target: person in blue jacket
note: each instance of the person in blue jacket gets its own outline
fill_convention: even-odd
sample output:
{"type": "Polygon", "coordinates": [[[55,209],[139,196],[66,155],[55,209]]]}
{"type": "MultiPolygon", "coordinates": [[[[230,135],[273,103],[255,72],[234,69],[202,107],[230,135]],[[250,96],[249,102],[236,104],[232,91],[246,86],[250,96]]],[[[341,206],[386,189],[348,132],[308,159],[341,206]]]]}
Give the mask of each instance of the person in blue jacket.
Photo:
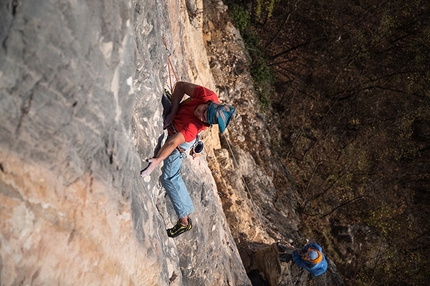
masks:
{"type": "Polygon", "coordinates": [[[323,254],[321,246],[314,242],[312,242],[302,247],[300,250],[294,250],[292,254],[292,258],[295,264],[305,269],[310,272],[314,276],[318,276],[324,273],[327,269],[327,262],[324,254],[323,254]]]}

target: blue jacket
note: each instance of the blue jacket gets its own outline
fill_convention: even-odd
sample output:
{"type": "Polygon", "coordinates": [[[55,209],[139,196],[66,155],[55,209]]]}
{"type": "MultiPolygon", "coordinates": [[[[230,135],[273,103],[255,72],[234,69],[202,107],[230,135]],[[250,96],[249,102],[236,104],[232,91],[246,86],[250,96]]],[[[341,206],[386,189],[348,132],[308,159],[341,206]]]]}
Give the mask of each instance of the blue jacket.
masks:
{"type": "Polygon", "coordinates": [[[313,242],[306,245],[301,249],[302,253],[306,253],[308,250],[310,248],[319,252],[320,252],[322,257],[320,262],[315,264],[316,263],[310,262],[312,261],[305,260],[300,256],[297,250],[293,251],[292,256],[292,258],[295,264],[305,269],[310,272],[313,276],[318,276],[324,273],[327,269],[327,262],[323,253],[322,250],[321,246],[314,242],[313,242]]]}

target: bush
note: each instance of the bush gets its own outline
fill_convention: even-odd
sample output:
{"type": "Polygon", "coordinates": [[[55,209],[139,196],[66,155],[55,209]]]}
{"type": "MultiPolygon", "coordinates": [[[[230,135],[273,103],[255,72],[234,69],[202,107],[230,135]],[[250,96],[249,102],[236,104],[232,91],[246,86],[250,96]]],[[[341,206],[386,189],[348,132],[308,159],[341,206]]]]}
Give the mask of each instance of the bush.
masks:
{"type": "Polygon", "coordinates": [[[242,35],[244,31],[245,31],[248,26],[250,22],[250,15],[246,12],[244,8],[236,4],[232,4],[230,8],[230,14],[232,18],[234,26],[239,30],[242,35]]]}
{"type": "Polygon", "coordinates": [[[273,91],[274,76],[273,73],[267,64],[267,58],[265,53],[259,47],[260,40],[257,34],[249,28],[251,16],[243,7],[235,3],[227,2],[229,6],[230,15],[235,26],[240,32],[251,59],[251,64],[250,71],[254,82],[254,86],[257,93],[257,97],[260,102],[263,109],[265,109],[269,107],[271,103],[270,99],[270,95],[273,91]]]}
{"type": "Polygon", "coordinates": [[[243,36],[245,43],[245,45],[250,55],[252,61],[250,70],[252,78],[253,78],[256,91],[257,91],[258,98],[264,109],[268,108],[271,104],[270,95],[274,90],[273,85],[275,77],[272,71],[269,67],[267,63],[267,57],[265,53],[259,48],[259,37],[253,32],[248,32],[243,36]]]}

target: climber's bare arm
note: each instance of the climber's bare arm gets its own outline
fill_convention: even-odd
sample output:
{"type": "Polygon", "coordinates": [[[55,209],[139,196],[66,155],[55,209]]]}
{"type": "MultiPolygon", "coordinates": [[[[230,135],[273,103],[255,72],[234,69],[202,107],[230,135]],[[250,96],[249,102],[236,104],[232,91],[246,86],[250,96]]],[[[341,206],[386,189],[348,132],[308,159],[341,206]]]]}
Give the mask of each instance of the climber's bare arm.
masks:
{"type": "Polygon", "coordinates": [[[172,104],[170,113],[166,118],[166,119],[164,123],[164,128],[167,128],[173,121],[178,111],[179,105],[185,94],[192,96],[197,85],[191,83],[185,82],[180,81],[175,84],[174,90],[171,99],[172,104]]]}
{"type": "Polygon", "coordinates": [[[182,133],[178,132],[178,133],[170,138],[161,148],[155,157],[146,160],[150,163],[149,164],[145,169],[141,171],[141,177],[145,177],[150,175],[155,168],[166,158],[181,144],[185,142],[185,138],[182,133]]]}

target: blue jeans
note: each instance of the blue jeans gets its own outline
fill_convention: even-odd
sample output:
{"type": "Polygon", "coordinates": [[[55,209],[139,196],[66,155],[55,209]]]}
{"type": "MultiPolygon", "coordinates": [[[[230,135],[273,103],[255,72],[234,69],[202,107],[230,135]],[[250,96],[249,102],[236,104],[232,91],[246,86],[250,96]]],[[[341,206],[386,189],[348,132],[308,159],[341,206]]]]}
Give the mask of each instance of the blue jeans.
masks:
{"type": "MultiPolygon", "coordinates": [[[[175,211],[179,218],[182,218],[190,214],[194,209],[193,203],[183,180],[180,172],[182,164],[183,156],[176,148],[163,162],[161,182],[174,206],[175,211]]],[[[188,150],[193,144],[195,142],[194,141],[182,143],[180,146],[182,150],[188,150]]]]}

